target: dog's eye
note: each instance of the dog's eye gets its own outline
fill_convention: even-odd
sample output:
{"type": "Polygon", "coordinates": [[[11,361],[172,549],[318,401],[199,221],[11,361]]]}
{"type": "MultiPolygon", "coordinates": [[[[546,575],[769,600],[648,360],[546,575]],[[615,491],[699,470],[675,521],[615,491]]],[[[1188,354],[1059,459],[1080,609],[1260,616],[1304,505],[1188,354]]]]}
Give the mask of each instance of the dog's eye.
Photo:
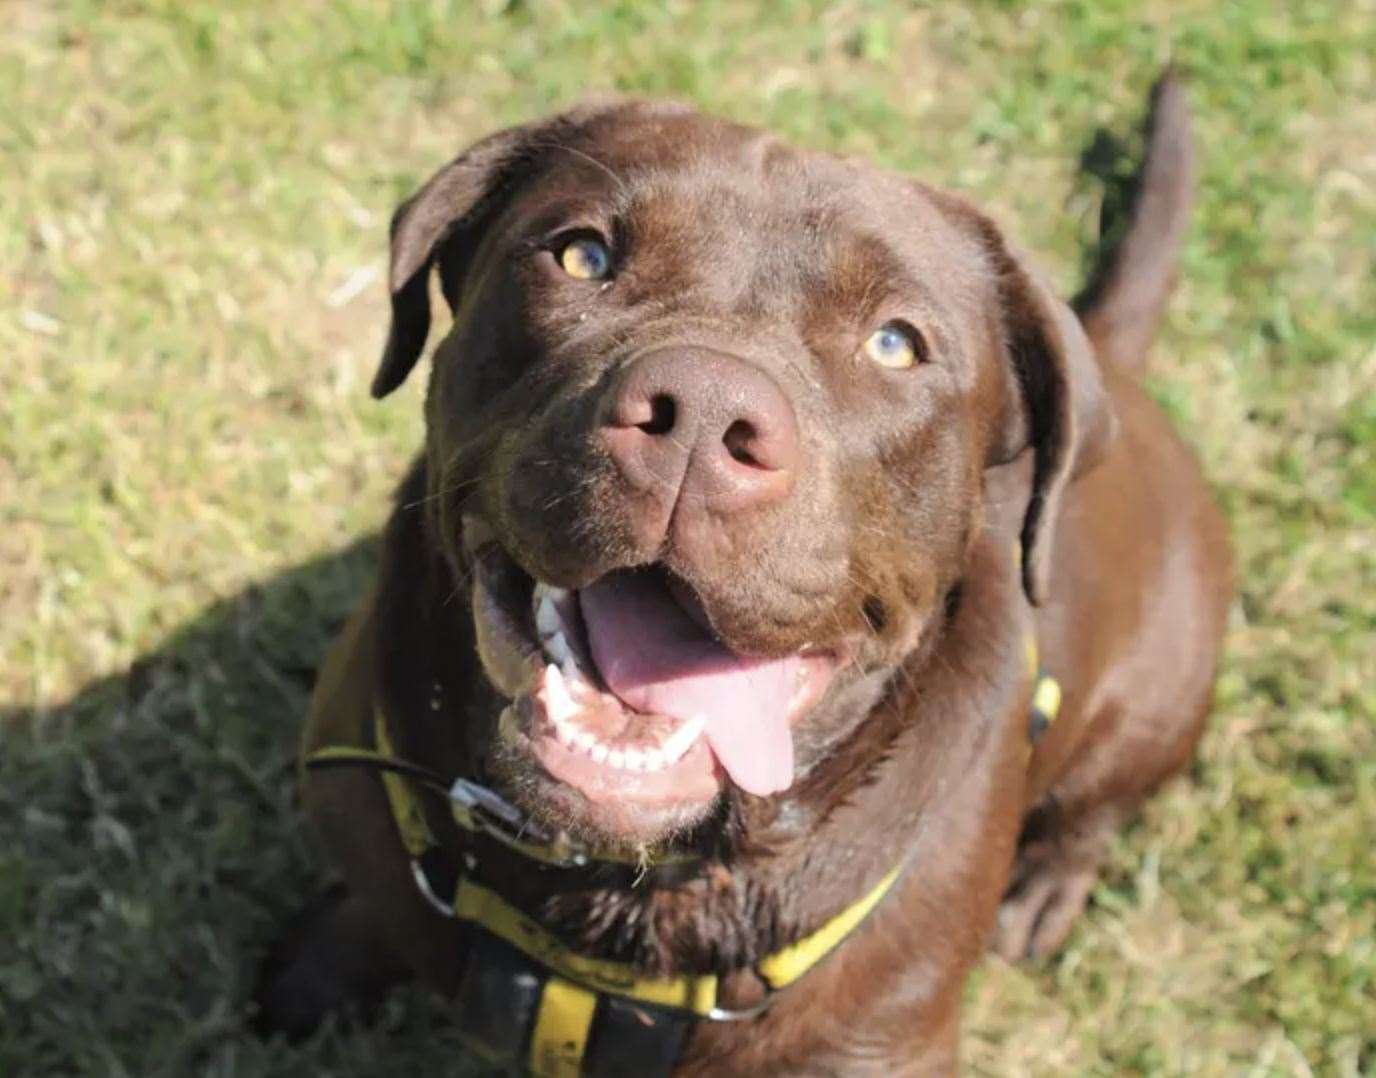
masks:
{"type": "Polygon", "coordinates": [[[891,369],[904,369],[912,366],[924,357],[924,344],[920,335],[913,327],[902,321],[891,321],[884,324],[867,338],[863,346],[865,354],[876,363],[891,369]]]}
{"type": "Polygon", "coordinates": [[[560,265],[569,276],[582,280],[598,280],[606,278],[610,272],[612,261],[611,254],[607,246],[598,239],[588,236],[582,236],[571,239],[558,253],[560,265]]]}

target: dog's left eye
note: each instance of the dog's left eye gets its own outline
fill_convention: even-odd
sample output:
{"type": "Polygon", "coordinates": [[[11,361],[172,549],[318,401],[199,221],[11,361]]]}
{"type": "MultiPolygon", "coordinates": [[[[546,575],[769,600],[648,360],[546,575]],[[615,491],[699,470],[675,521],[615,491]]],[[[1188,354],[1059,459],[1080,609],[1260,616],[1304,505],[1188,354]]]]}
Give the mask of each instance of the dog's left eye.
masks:
{"type": "Polygon", "coordinates": [[[884,324],[867,338],[863,346],[865,354],[876,363],[891,369],[904,369],[912,366],[922,358],[924,344],[917,331],[905,322],[891,321],[884,324]]]}
{"type": "Polygon", "coordinates": [[[611,253],[607,246],[597,238],[589,236],[579,236],[566,243],[558,253],[558,259],[562,268],[569,276],[582,280],[600,280],[606,278],[610,272],[612,261],[611,253]]]}

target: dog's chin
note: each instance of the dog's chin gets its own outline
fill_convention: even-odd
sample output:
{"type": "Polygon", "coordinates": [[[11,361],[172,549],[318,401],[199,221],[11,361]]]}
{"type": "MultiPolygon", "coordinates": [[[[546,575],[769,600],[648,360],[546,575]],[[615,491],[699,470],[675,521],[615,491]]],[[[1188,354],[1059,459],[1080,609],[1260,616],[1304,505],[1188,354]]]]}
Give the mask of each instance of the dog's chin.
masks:
{"type": "Polygon", "coordinates": [[[503,793],[546,827],[588,845],[641,852],[670,844],[710,819],[728,789],[764,798],[786,790],[794,779],[793,726],[824,694],[841,664],[836,651],[807,649],[773,659],[749,658],[732,653],[712,635],[704,610],[658,567],[617,571],[574,591],[551,587],[528,576],[498,543],[490,540],[468,550],[473,569],[473,612],[479,653],[490,681],[510,702],[493,729],[487,768],[503,793]]]}

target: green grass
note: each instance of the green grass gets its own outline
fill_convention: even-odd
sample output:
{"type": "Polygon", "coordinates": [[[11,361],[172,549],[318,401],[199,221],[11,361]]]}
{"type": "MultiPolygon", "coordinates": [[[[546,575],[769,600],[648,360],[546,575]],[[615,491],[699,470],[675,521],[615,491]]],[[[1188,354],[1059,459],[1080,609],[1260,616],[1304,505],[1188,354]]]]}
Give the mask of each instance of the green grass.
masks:
{"type": "Polygon", "coordinates": [[[1077,161],[1100,127],[1128,136],[1151,78],[1169,55],[1190,72],[1202,155],[1202,198],[1153,383],[1200,451],[1236,529],[1241,585],[1216,714],[1188,783],[1174,785],[1119,842],[1091,909],[1059,959],[1039,968],[986,963],[969,989],[964,1056],[972,1074],[1376,1074],[1376,400],[1376,9],[1370,0],[879,4],[501,2],[215,4],[9,0],[0,44],[0,672],[0,1075],[439,1074],[457,1055],[439,1004],[407,993],[372,1033],[327,1032],[301,1049],[257,1042],[242,1029],[242,1012],[260,952],[319,872],[293,806],[289,761],[315,661],[369,574],[389,489],[420,436],[417,387],[377,405],[365,393],[384,328],[384,239],[391,206],[468,139],[603,88],[680,96],[816,146],[862,153],[969,192],[996,212],[1072,291],[1102,193],[1077,161]]]}

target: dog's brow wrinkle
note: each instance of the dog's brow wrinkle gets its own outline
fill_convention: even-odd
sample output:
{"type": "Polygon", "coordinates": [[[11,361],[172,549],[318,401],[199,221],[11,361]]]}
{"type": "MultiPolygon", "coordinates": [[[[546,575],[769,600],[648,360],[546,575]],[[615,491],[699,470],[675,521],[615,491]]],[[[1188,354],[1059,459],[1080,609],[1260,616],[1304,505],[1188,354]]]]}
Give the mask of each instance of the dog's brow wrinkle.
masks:
{"type": "Polygon", "coordinates": [[[559,151],[564,152],[581,159],[594,166],[612,180],[618,195],[624,195],[629,189],[625,180],[608,165],[582,150],[554,139],[545,138],[534,140],[530,144],[532,148],[559,151]]]}

